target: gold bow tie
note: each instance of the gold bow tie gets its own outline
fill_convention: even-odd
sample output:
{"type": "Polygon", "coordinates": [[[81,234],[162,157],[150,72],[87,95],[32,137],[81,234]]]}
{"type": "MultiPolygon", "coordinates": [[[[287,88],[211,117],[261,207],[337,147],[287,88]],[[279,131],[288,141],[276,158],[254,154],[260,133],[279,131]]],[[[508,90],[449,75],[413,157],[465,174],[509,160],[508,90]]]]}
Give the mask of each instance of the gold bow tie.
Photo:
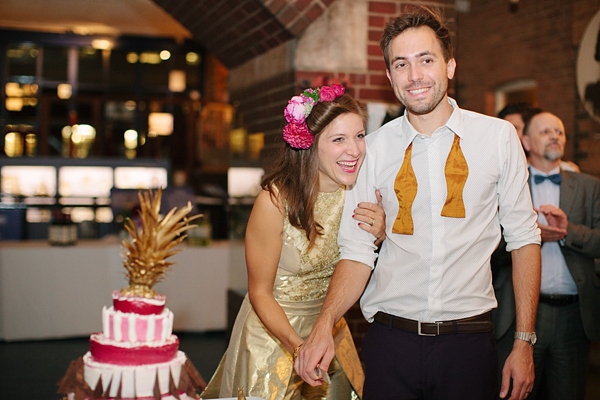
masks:
{"type": "MultiPolygon", "coordinates": [[[[462,193],[468,176],[468,166],[460,147],[460,138],[455,134],[452,146],[446,161],[445,168],[445,174],[447,189],[447,197],[443,208],[440,215],[446,217],[465,218],[465,210],[462,193]]],[[[412,216],[412,206],[417,192],[418,184],[411,164],[412,148],[412,141],[406,150],[403,163],[396,177],[394,184],[394,188],[398,201],[398,213],[394,222],[392,233],[413,235],[414,231],[414,226],[412,216]]]]}

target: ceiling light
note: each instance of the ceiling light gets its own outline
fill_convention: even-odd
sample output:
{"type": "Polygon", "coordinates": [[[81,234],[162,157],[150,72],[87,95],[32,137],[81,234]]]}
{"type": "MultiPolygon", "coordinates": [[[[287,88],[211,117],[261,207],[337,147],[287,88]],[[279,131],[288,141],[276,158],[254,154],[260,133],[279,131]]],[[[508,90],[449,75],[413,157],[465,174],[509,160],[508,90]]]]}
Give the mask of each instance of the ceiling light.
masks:
{"type": "Polygon", "coordinates": [[[171,57],[171,53],[167,50],[162,50],[159,55],[160,55],[161,60],[165,61],[167,60],[171,57]]]}
{"type": "Polygon", "coordinates": [[[99,50],[105,50],[109,49],[113,47],[113,43],[111,40],[107,39],[93,39],[91,43],[92,47],[99,50]]]}

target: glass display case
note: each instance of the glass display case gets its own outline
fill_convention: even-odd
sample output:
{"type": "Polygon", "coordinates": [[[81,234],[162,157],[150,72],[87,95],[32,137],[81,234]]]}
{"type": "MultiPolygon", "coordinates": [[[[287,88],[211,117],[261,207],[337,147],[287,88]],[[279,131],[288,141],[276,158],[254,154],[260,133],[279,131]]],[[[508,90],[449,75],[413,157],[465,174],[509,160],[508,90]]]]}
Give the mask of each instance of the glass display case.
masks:
{"type": "Polygon", "coordinates": [[[1,191],[0,204],[4,218],[0,214],[0,230],[9,231],[13,228],[19,235],[0,234],[0,239],[46,239],[48,226],[52,221],[52,212],[58,210],[70,216],[71,220],[78,224],[79,236],[88,238],[99,237],[116,231],[113,211],[111,207],[112,193],[117,189],[130,190],[137,198],[137,190],[144,189],[167,188],[170,164],[167,160],[136,159],[134,160],[110,159],[20,158],[0,157],[0,185],[1,191]]]}

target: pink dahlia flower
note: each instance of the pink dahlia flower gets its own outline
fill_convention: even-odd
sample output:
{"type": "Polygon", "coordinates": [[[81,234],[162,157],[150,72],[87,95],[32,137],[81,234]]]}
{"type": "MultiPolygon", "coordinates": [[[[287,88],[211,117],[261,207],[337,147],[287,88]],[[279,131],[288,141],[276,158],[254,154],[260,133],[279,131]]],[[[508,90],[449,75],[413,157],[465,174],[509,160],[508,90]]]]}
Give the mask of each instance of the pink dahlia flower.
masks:
{"type": "Polygon", "coordinates": [[[284,111],[284,115],[288,123],[297,124],[302,124],[310,113],[315,102],[314,99],[308,97],[302,96],[293,96],[289,101],[284,111]]]}
{"type": "Polygon", "coordinates": [[[333,101],[337,97],[335,92],[333,88],[329,86],[322,86],[319,92],[320,97],[320,101],[333,101]]]}
{"type": "Polygon", "coordinates": [[[337,98],[338,97],[342,96],[345,92],[345,88],[343,85],[339,84],[335,84],[331,85],[331,87],[334,91],[337,98]]]}
{"type": "Polygon", "coordinates": [[[285,126],[283,130],[283,137],[286,142],[293,148],[298,149],[306,149],[310,148],[314,141],[314,135],[310,131],[304,122],[300,124],[296,124],[290,123],[285,126]]]}

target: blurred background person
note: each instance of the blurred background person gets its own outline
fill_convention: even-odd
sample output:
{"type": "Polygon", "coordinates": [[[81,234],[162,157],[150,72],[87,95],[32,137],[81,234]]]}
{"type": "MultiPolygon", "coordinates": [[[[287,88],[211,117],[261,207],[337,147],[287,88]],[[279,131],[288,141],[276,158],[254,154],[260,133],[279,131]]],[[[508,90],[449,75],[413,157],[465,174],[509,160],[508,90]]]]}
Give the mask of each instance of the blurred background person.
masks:
{"type": "Polygon", "coordinates": [[[590,345],[590,341],[600,339],[600,283],[594,269],[594,258],[600,257],[600,180],[592,176],[564,170],[561,163],[566,141],[566,133],[562,121],[556,116],[548,112],[538,112],[525,119],[522,143],[529,154],[530,166],[530,183],[534,208],[538,211],[538,222],[542,235],[541,255],[542,259],[541,289],[536,322],[537,342],[534,347],[535,383],[531,398],[546,399],[584,399],[590,345]]]}
{"type": "MultiPolygon", "coordinates": [[[[506,120],[512,123],[515,128],[520,139],[522,140],[523,136],[524,124],[525,126],[524,120],[529,118],[532,114],[536,114],[542,110],[525,102],[519,102],[517,103],[509,103],[498,113],[498,117],[506,120]]],[[[561,160],[560,167],[564,170],[576,172],[580,172],[579,166],[571,161],[561,160]]],[[[528,156],[527,150],[526,155],[528,156]]]]}

